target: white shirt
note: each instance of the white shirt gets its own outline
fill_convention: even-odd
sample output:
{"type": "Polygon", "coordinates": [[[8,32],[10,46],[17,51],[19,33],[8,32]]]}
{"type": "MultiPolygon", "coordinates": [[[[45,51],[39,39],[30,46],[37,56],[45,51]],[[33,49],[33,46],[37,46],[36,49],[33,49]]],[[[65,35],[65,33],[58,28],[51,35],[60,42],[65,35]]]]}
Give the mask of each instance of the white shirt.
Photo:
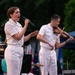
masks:
{"type": "Polygon", "coordinates": [[[22,46],[24,42],[24,36],[19,40],[14,39],[12,36],[17,33],[19,33],[22,29],[22,27],[20,23],[18,22],[15,23],[12,19],[8,19],[10,20],[5,24],[5,28],[4,28],[6,36],[8,46],[9,45],[18,45],[22,46]]]}
{"type": "MultiPolygon", "coordinates": [[[[53,45],[55,45],[56,41],[60,42],[59,41],[59,40],[55,34],[53,32],[53,27],[51,27],[50,22],[49,24],[43,25],[40,30],[39,33],[41,35],[48,41],[53,45]]],[[[40,46],[45,47],[49,49],[51,49],[51,47],[47,44],[43,42],[40,42],[40,46]]]]}

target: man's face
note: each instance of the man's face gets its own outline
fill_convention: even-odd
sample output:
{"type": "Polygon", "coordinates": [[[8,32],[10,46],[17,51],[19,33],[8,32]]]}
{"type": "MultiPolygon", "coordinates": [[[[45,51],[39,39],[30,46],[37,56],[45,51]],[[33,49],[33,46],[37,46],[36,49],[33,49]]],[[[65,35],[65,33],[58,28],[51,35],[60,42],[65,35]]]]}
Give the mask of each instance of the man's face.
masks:
{"type": "Polygon", "coordinates": [[[53,27],[58,27],[58,26],[60,23],[60,19],[58,18],[57,20],[53,20],[53,27]]]}

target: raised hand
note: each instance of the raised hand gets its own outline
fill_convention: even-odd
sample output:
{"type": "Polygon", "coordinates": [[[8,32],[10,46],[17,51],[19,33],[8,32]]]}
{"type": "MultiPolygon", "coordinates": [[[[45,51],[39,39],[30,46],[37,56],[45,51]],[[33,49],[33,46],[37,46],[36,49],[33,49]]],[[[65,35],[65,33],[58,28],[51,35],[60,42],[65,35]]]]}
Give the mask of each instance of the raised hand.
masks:
{"type": "Polygon", "coordinates": [[[38,34],[38,30],[35,30],[35,31],[31,33],[31,37],[33,37],[37,35],[38,34]]]}
{"type": "Polygon", "coordinates": [[[24,23],[26,27],[27,25],[28,27],[28,23],[31,21],[29,19],[25,19],[24,23]]]}

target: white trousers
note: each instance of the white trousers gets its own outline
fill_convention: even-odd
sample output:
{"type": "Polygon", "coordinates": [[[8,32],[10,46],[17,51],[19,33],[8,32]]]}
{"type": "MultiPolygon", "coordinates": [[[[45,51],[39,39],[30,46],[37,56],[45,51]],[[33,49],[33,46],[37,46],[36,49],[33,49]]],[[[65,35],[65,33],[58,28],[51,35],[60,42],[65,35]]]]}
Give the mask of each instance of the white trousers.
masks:
{"type": "Polygon", "coordinates": [[[20,75],[22,65],[23,55],[23,48],[19,46],[8,46],[5,50],[5,58],[7,66],[7,75],[20,75]]]}
{"type": "Polygon", "coordinates": [[[57,75],[57,61],[56,54],[55,50],[50,50],[44,47],[41,47],[39,54],[39,60],[40,64],[45,65],[40,67],[41,75],[48,75],[49,72],[49,75],[57,75]]]}

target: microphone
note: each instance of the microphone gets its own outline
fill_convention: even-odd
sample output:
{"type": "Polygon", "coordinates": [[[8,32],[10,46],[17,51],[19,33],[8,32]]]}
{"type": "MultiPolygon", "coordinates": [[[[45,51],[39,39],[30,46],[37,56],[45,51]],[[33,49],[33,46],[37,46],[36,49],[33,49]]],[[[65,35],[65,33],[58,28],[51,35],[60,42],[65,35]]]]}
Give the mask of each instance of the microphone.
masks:
{"type": "MultiPolygon", "coordinates": [[[[26,21],[24,20],[28,18],[25,17],[23,15],[21,19],[24,21],[26,21]]],[[[35,26],[30,20],[29,23],[31,26],[35,26]]]]}

